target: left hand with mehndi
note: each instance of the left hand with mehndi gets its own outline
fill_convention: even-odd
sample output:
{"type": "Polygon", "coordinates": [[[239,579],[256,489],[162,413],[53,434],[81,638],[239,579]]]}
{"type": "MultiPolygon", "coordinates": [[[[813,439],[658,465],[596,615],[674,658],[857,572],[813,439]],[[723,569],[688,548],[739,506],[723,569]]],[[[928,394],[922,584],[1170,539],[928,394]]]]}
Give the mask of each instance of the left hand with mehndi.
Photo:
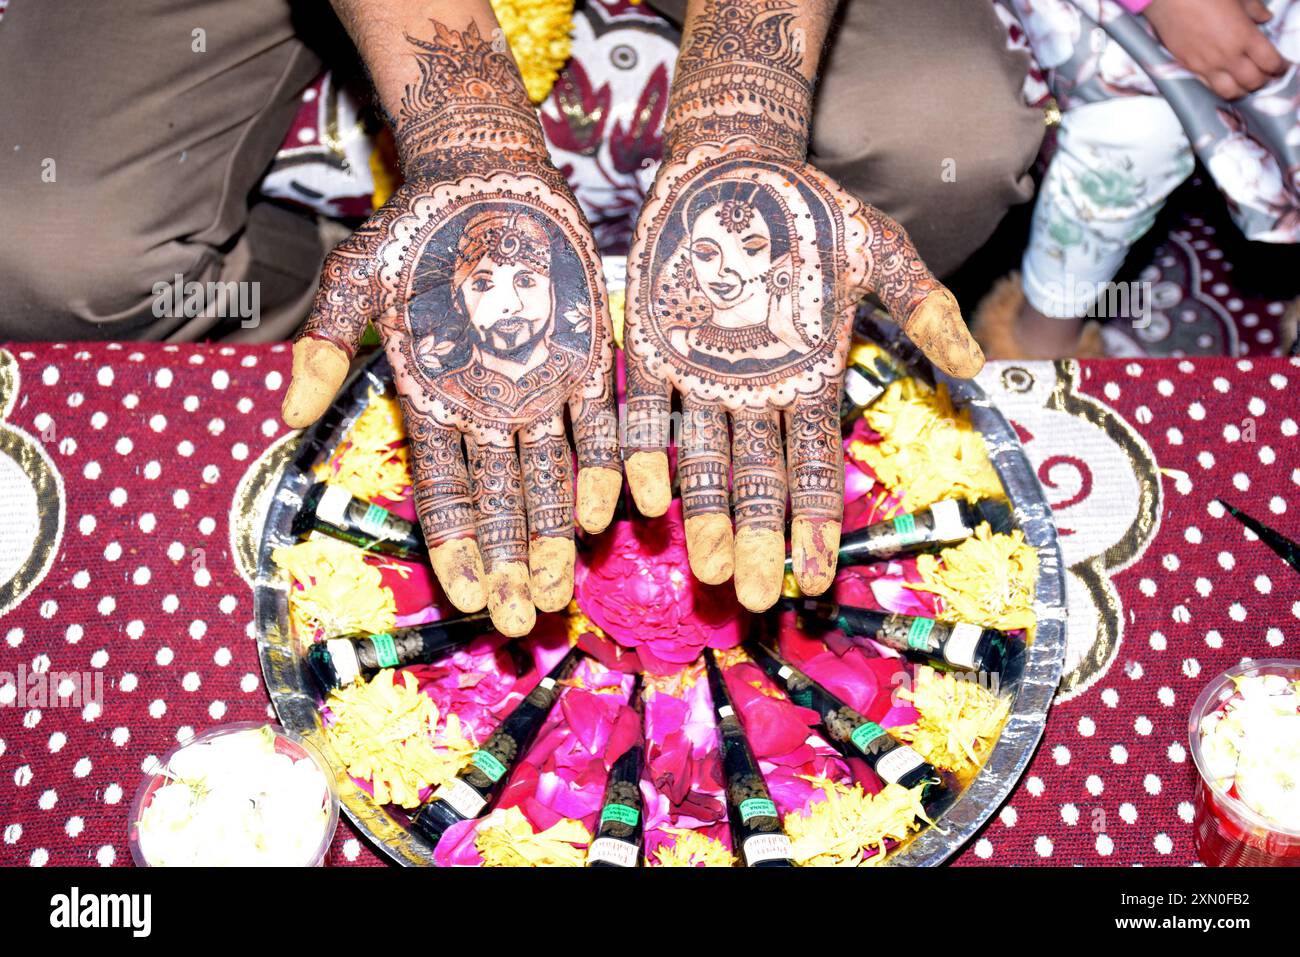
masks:
{"type": "Polygon", "coordinates": [[[563,179],[548,160],[538,120],[486,0],[421,5],[409,0],[383,4],[386,14],[370,9],[376,0],[335,0],[367,62],[381,98],[391,109],[406,181],[389,202],[328,257],[313,312],[294,346],[293,376],[282,412],[286,423],[299,428],[315,421],[332,401],[368,321],[378,327],[390,360],[412,449],[415,501],[435,573],[452,604],[469,613],[488,605],[496,629],[514,637],[532,630],[536,610],[559,611],[572,600],[574,560],[573,451],[566,436],[565,413],[571,418],[579,468],[575,514],[586,531],[601,532],[610,522],[622,480],[618,459],[612,338],[596,244],[563,179]],[[445,5],[456,26],[413,19],[397,59],[386,53],[394,41],[386,24],[395,6],[416,11],[445,5]]]}
{"type": "Polygon", "coordinates": [[[754,612],[768,609],[780,595],[785,559],[784,524],[787,490],[793,503],[792,566],[802,591],[816,596],[829,588],[835,572],[843,504],[843,454],[839,422],[840,397],[855,307],[865,293],[874,293],[918,346],[945,372],[966,378],[979,372],[984,357],[967,331],[953,296],[928,272],[902,228],[884,214],[858,201],[805,161],[816,58],[834,5],[830,0],[692,0],[665,129],[666,156],[640,217],[628,263],[627,308],[628,425],[625,446],[629,486],[642,514],[663,515],[671,494],[666,451],[672,390],[681,396],[678,469],[690,562],[697,579],[716,585],[733,576],[739,601],[754,612]]]}

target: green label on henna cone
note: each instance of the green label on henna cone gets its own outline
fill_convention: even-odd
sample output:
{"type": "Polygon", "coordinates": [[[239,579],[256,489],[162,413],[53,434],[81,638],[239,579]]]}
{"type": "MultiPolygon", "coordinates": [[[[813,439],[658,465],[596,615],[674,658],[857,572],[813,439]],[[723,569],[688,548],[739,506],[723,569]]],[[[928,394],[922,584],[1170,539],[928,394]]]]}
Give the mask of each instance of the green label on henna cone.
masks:
{"type": "Polygon", "coordinates": [[[935,624],[934,620],[922,617],[913,618],[907,637],[907,644],[908,648],[926,652],[930,651],[930,636],[935,624]]]}
{"type": "Polygon", "coordinates": [[[893,521],[894,528],[899,537],[898,544],[902,546],[911,545],[924,539],[927,530],[923,529],[918,530],[915,518],[912,514],[904,514],[896,517],[893,521]]]}
{"type": "Polygon", "coordinates": [[[635,826],[639,820],[639,813],[637,809],[616,803],[612,803],[605,806],[601,813],[600,824],[612,821],[631,827],[635,826]]]}
{"type": "Polygon", "coordinates": [[[391,514],[388,510],[378,505],[370,504],[360,518],[358,523],[362,530],[377,538],[384,538],[392,533],[388,524],[391,514]]]}
{"type": "Polygon", "coordinates": [[[739,807],[742,821],[747,823],[752,819],[758,817],[777,817],[777,810],[775,804],[770,800],[758,798],[752,798],[740,802],[739,807]]]}
{"type": "Polygon", "coordinates": [[[385,633],[370,635],[370,640],[375,650],[377,662],[380,668],[397,667],[400,662],[395,643],[391,635],[385,633]]]}
{"type": "Polygon", "coordinates": [[[874,722],[867,721],[856,728],[851,735],[851,741],[858,750],[865,754],[869,753],[869,745],[886,734],[883,728],[874,722]]]}
{"type": "Polygon", "coordinates": [[[473,764],[487,776],[494,783],[499,780],[507,771],[507,767],[494,756],[483,750],[478,750],[473,756],[471,760],[473,764]]]}

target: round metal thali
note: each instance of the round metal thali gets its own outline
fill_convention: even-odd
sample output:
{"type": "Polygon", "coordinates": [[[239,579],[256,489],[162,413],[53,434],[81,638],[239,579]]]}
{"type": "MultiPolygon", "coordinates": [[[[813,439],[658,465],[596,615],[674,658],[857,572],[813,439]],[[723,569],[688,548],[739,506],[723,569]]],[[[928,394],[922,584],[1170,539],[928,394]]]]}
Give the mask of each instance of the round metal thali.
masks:
{"type": "MultiPolygon", "coordinates": [[[[1014,509],[1015,524],[1038,554],[1039,570],[1035,607],[1037,624],[1020,671],[1002,683],[1000,690],[1011,696],[1011,712],[985,764],[933,826],[926,827],[888,855],[887,865],[934,866],[950,857],[988,820],[1016,786],[1039,741],[1062,670],[1065,651],[1065,580],[1055,525],[1037,479],[1013,428],[974,381],[951,379],[938,374],[892,326],[869,319],[859,326],[919,378],[932,384],[942,378],[956,407],[969,409],[973,425],[982,433],[991,462],[1014,509]]],[[[404,816],[377,803],[348,777],[324,732],[316,692],[303,664],[302,645],[290,631],[288,601],[290,581],[271,559],[273,549],[296,542],[289,529],[307,491],[314,482],[312,467],[328,458],[374,392],[391,391],[391,369],[382,354],[354,373],[327,414],[303,436],[270,493],[258,551],[255,584],[255,624],[264,679],[281,724],[311,741],[335,767],[343,812],[385,853],[401,865],[433,866],[433,849],[423,838],[407,829],[404,816]]]]}

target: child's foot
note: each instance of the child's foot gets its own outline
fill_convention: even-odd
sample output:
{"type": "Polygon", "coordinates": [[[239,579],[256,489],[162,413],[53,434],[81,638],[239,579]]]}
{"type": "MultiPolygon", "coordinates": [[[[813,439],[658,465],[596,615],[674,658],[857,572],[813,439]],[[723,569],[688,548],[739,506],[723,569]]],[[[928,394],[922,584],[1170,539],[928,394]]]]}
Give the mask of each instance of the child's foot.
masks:
{"type": "Polygon", "coordinates": [[[1098,323],[1076,319],[1062,319],[1045,316],[1028,303],[1023,293],[1018,272],[998,281],[976,308],[972,322],[972,333],[989,359],[1024,359],[1095,358],[1105,354],[1098,323]]]}

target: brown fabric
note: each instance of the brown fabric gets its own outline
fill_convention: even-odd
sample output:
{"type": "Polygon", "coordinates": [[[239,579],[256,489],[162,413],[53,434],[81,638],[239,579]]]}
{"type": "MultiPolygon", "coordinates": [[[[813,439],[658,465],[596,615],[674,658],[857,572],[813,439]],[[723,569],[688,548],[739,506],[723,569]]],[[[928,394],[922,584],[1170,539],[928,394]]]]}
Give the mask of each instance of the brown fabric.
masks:
{"type": "MultiPolygon", "coordinates": [[[[1027,54],[1006,49],[1006,34],[987,0],[843,0],[824,55],[813,119],[810,160],[856,195],[894,217],[907,229],[929,267],[941,276],[953,271],[987,240],[1010,207],[1032,198],[1033,183],[1028,171],[1041,145],[1044,129],[1041,111],[1024,105],[1020,90],[1029,65],[1027,54]],[[944,181],[945,162],[950,160],[955,180],[944,181]]],[[[680,24],[686,7],[686,0],[648,0],[648,4],[680,24]]]]}
{"type": "Polygon", "coordinates": [[[154,284],[182,275],[185,281],[260,281],[262,325],[241,338],[285,336],[277,310],[298,310],[323,255],[314,220],[272,208],[250,213],[249,197],[269,164],[292,118],[301,91],[320,69],[320,59],[298,38],[291,0],[118,0],[112,3],[71,0],[12,0],[0,26],[0,339],[194,339],[218,331],[218,318],[154,317],[154,284]],[[55,160],[55,182],[42,182],[44,159],[55,160]],[[194,29],[205,30],[206,52],[194,51],[194,29]]]}

